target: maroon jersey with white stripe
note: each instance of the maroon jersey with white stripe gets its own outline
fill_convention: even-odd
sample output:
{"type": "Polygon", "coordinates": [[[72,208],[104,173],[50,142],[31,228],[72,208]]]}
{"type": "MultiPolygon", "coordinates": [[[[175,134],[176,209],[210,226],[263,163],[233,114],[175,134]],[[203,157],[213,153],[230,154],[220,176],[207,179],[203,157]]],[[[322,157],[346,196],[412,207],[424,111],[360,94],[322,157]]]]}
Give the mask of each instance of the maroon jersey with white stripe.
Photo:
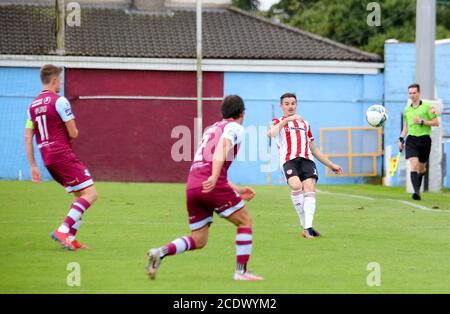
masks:
{"type": "MultiPolygon", "coordinates": [[[[280,156],[280,161],[281,165],[290,160],[300,157],[311,160],[314,160],[308,144],[314,140],[309,123],[305,120],[302,122],[298,120],[288,122],[276,137],[277,145],[280,156]]],[[[288,117],[280,117],[282,118],[272,120],[274,126],[288,117]]]]}
{"type": "Polygon", "coordinates": [[[39,148],[45,165],[49,165],[69,159],[75,156],[72,149],[69,136],[64,122],[73,119],[70,105],[66,99],[51,91],[42,91],[31,104],[29,108],[28,115],[33,124],[33,128],[36,136],[36,141],[39,148]]]}
{"type": "Polygon", "coordinates": [[[238,151],[244,132],[243,126],[231,119],[224,119],[208,127],[204,134],[200,145],[195,155],[194,160],[191,166],[187,184],[187,190],[202,187],[203,182],[207,180],[212,173],[212,163],[215,150],[220,138],[225,138],[230,140],[233,146],[221,170],[220,175],[216,183],[216,187],[228,186],[227,172],[238,151]]]}

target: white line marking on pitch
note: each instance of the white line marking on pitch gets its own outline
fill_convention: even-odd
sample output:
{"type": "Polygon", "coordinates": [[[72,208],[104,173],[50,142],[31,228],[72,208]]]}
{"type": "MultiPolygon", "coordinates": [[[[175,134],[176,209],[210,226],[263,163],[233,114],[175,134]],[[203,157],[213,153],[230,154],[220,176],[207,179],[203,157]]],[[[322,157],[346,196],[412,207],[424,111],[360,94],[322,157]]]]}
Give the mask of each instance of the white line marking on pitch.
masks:
{"type": "MultiPolygon", "coordinates": [[[[438,212],[443,212],[450,213],[450,210],[444,210],[428,208],[428,207],[417,204],[403,200],[387,199],[382,198],[381,200],[399,202],[405,205],[407,205],[420,209],[427,211],[438,212]]],[[[334,195],[363,199],[368,200],[375,200],[375,198],[357,195],[341,193],[337,193],[333,192],[318,190],[319,189],[315,190],[320,193],[334,195]]]]}
{"type": "Polygon", "coordinates": [[[317,192],[325,194],[329,194],[342,196],[349,197],[358,198],[368,200],[376,200],[373,198],[364,196],[348,194],[343,193],[339,193],[324,191],[316,189],[317,192]]]}
{"type": "MultiPolygon", "coordinates": [[[[416,208],[428,211],[441,212],[450,212],[449,210],[445,210],[435,209],[429,208],[418,204],[414,204],[414,203],[402,200],[395,200],[397,201],[404,204],[412,206],[416,208]]],[[[390,200],[392,199],[387,199],[390,200]]]]}

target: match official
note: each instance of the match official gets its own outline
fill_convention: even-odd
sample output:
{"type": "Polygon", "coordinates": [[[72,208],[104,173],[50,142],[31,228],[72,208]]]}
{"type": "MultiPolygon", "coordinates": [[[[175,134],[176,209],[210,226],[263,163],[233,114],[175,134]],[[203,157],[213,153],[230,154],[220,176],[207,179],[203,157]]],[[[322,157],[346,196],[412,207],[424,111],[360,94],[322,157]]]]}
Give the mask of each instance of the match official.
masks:
{"type": "Polygon", "coordinates": [[[400,151],[406,149],[405,153],[406,157],[410,164],[410,170],[411,180],[414,190],[412,197],[415,200],[421,200],[420,189],[423,176],[426,171],[426,164],[428,161],[431,149],[431,126],[439,126],[439,123],[436,112],[431,103],[428,101],[420,99],[420,88],[419,84],[411,84],[408,88],[408,93],[411,103],[404,110],[403,116],[405,121],[404,126],[399,138],[398,145],[400,151]]]}

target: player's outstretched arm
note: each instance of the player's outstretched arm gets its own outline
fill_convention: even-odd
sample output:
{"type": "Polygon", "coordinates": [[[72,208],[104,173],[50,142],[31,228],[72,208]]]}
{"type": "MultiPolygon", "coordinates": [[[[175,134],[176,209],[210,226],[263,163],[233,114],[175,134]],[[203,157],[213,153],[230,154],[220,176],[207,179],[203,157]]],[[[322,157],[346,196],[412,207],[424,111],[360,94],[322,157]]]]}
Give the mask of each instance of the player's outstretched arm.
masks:
{"type": "Polygon", "coordinates": [[[34,154],[33,139],[34,134],[34,130],[30,128],[26,128],[25,131],[25,146],[26,150],[27,158],[29,162],[31,171],[31,177],[33,182],[41,182],[41,178],[39,170],[37,166],[34,154]]]}
{"type": "Polygon", "coordinates": [[[207,180],[203,182],[203,188],[202,192],[207,193],[213,190],[220,175],[221,170],[225,162],[229,152],[233,147],[233,146],[230,140],[222,137],[219,141],[216,148],[214,152],[212,166],[212,174],[207,180]]]}
{"type": "Polygon", "coordinates": [[[315,158],[316,158],[323,164],[329,168],[336,174],[343,174],[343,170],[341,166],[337,165],[332,162],[324,155],[317,148],[314,141],[313,141],[309,144],[311,151],[311,152],[315,158]]]}
{"type": "Polygon", "coordinates": [[[297,120],[302,121],[303,121],[303,119],[300,115],[296,114],[291,116],[283,120],[278,123],[274,124],[272,124],[271,128],[268,130],[267,135],[269,137],[276,137],[279,133],[280,131],[288,122],[297,120]]]}
{"type": "Polygon", "coordinates": [[[254,198],[255,194],[255,191],[251,188],[246,186],[242,187],[240,187],[228,181],[229,185],[237,192],[238,192],[242,199],[246,200],[244,201],[249,201],[254,198]]]}

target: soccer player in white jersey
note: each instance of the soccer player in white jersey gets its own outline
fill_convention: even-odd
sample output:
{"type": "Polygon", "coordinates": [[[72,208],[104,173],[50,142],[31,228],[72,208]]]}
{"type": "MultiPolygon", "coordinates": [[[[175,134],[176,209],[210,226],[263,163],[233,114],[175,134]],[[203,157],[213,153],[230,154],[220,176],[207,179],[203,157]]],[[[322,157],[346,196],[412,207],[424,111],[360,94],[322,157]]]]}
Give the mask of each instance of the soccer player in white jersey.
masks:
{"type": "Polygon", "coordinates": [[[300,223],[303,228],[301,235],[305,238],[310,239],[320,236],[319,232],[313,228],[313,221],[316,208],[316,197],[315,187],[318,179],[318,175],[313,156],[330,169],[336,174],[343,174],[342,168],[332,162],[318,150],[315,144],[309,123],[296,113],[297,105],[296,95],[292,93],[285,93],[280,98],[280,107],[283,113],[282,117],[277,119],[273,119],[271,128],[268,132],[268,136],[276,138],[277,145],[280,156],[280,164],[289,186],[291,190],[291,198],[296,211],[300,219],[300,223]]]}

